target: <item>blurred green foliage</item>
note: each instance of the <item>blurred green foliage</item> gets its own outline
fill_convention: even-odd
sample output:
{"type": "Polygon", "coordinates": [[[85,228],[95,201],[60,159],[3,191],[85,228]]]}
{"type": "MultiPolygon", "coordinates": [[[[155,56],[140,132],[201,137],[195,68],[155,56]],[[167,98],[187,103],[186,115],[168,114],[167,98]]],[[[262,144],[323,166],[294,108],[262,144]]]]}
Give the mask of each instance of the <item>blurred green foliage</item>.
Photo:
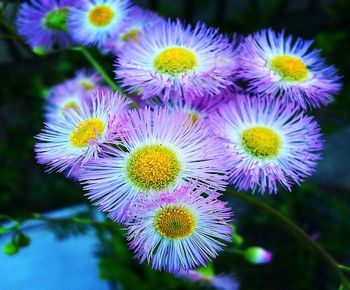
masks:
{"type": "MultiPolygon", "coordinates": [[[[4,39],[1,43],[7,47],[8,61],[0,64],[0,127],[0,212],[16,217],[79,203],[86,201],[79,184],[58,174],[46,174],[44,167],[36,164],[33,149],[35,141],[34,137],[43,126],[43,106],[47,89],[65,78],[72,77],[76,69],[90,66],[77,51],[63,51],[41,57],[46,61],[39,61],[26,53],[18,45],[4,39]],[[57,73],[52,73],[52,66],[57,73]]],[[[345,78],[342,92],[329,107],[313,112],[321,124],[322,130],[326,135],[349,128],[350,114],[350,21],[349,17],[350,0],[318,1],[249,0],[245,1],[211,0],[179,1],[163,0],[159,1],[135,1],[136,4],[149,5],[165,17],[181,18],[191,22],[199,20],[220,28],[226,33],[247,34],[267,26],[298,36],[315,39],[315,46],[321,50],[328,63],[334,64],[345,78]]],[[[336,274],[309,248],[292,236],[271,217],[237,200],[227,197],[235,212],[235,224],[242,238],[237,236],[235,247],[244,241],[244,246],[259,245],[273,252],[275,259],[268,265],[255,265],[246,261],[240,256],[225,251],[214,263],[216,272],[235,273],[244,290],[290,290],[329,290],[338,288],[336,274]]],[[[319,242],[341,263],[350,265],[350,190],[331,184],[321,184],[311,179],[298,188],[294,186],[293,193],[282,191],[273,196],[255,196],[288,216],[319,242]]],[[[126,289],[196,289],[195,285],[183,282],[168,274],[155,272],[145,265],[140,266],[127,249],[125,241],[119,229],[113,230],[95,227],[100,240],[98,254],[100,258],[99,266],[101,278],[111,281],[117,290],[118,282],[126,289]]],[[[63,238],[68,234],[85,234],[86,226],[72,228],[68,225],[51,225],[59,237],[63,238]]],[[[24,236],[11,239],[2,249],[9,254],[13,254],[30,241],[24,236]]],[[[93,50],[94,54],[112,76],[112,59],[93,50]]],[[[350,153],[340,162],[350,162],[350,153]]],[[[7,230],[0,228],[3,233],[7,230]]]]}

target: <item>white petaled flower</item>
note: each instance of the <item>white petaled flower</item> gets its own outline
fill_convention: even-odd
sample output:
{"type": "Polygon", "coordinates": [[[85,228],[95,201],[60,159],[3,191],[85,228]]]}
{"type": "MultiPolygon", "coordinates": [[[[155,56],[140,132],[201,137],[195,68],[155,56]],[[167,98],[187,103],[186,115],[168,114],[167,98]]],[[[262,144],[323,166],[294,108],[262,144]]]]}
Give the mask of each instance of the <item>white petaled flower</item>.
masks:
{"type": "Polygon", "coordinates": [[[235,100],[221,107],[216,114],[211,116],[212,127],[222,139],[224,145],[228,146],[231,160],[230,181],[238,190],[246,190],[250,189],[254,191],[258,189],[262,192],[268,191],[272,193],[277,191],[277,184],[279,183],[290,191],[293,183],[298,184],[315,171],[317,161],[320,157],[320,152],[323,148],[323,142],[318,123],[311,117],[304,114],[295,103],[286,104],[278,99],[271,100],[262,98],[238,95],[235,100]]]}
{"type": "Polygon", "coordinates": [[[50,171],[54,170],[61,172],[66,170],[70,171],[74,167],[78,167],[93,158],[97,158],[100,147],[100,143],[109,142],[115,139],[121,126],[122,119],[128,107],[129,102],[119,95],[105,90],[98,90],[90,95],[91,100],[88,102],[83,102],[75,107],[65,111],[64,116],[55,121],[50,121],[45,123],[45,127],[40,134],[35,137],[38,141],[35,146],[38,162],[43,164],[47,164],[50,171]]]}
{"type": "Polygon", "coordinates": [[[130,4],[128,0],[77,0],[68,18],[68,28],[74,40],[84,45],[102,45],[107,40],[118,33],[119,30],[127,19],[129,12],[130,4]]]}
{"type": "Polygon", "coordinates": [[[139,35],[138,42],[132,41],[126,43],[118,59],[115,72],[123,87],[129,92],[138,92],[143,99],[158,97],[165,101],[172,100],[179,98],[191,103],[195,98],[213,97],[229,86],[234,85],[234,76],[237,69],[236,55],[237,51],[237,43],[234,38],[231,42],[226,36],[219,34],[218,30],[199,23],[193,28],[189,25],[185,26],[180,21],[174,22],[169,21],[155,27],[147,28],[139,35]]]}

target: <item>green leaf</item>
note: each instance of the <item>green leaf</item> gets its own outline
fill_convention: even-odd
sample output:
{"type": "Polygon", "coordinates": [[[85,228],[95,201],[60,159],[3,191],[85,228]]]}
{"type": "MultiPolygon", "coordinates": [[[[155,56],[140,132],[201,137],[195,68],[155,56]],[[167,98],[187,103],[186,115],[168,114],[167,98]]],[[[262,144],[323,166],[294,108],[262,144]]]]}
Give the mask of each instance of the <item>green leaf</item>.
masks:
{"type": "Polygon", "coordinates": [[[2,249],[3,253],[7,254],[8,255],[12,255],[16,254],[19,250],[19,247],[12,241],[10,242],[9,242],[3,245],[2,249]]]}

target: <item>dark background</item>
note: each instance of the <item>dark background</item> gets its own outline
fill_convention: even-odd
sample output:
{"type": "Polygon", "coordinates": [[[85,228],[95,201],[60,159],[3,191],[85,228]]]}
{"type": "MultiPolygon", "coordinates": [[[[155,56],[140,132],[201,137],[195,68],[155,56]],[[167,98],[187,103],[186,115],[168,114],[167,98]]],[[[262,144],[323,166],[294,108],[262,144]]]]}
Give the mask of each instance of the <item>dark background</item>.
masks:
{"type": "MultiPolygon", "coordinates": [[[[330,106],[311,112],[319,121],[326,139],[324,158],[320,163],[316,174],[291,192],[281,191],[275,196],[255,196],[285,214],[319,242],[341,263],[350,265],[350,87],[349,79],[350,63],[350,0],[326,1],[284,1],[278,0],[256,1],[210,1],[206,0],[186,1],[154,1],[133,1],[138,5],[156,11],[164,17],[179,18],[194,23],[198,20],[219,28],[225,33],[247,34],[265,27],[271,27],[278,31],[283,29],[289,34],[315,40],[314,47],[319,48],[329,64],[334,64],[343,76],[344,89],[330,106]]],[[[33,212],[42,212],[85,202],[80,185],[58,174],[47,174],[44,167],[36,164],[33,151],[34,137],[43,127],[43,108],[45,92],[49,87],[73,75],[76,69],[89,66],[85,59],[76,51],[62,51],[39,58],[33,56],[16,41],[5,38],[0,41],[0,212],[14,217],[27,215],[33,212]]],[[[240,256],[224,253],[215,262],[215,269],[219,272],[234,272],[241,284],[241,289],[282,290],[338,289],[339,283],[334,272],[314,251],[290,234],[276,221],[267,214],[227,196],[235,212],[235,221],[239,233],[245,238],[245,245],[259,245],[273,252],[274,258],[270,264],[257,266],[244,261],[240,256]]],[[[116,259],[120,260],[120,250],[125,252],[125,262],[131,259],[127,250],[112,249],[120,235],[116,235],[102,242],[102,250],[112,246],[101,258],[100,267],[102,278],[112,280],[136,280],[133,285],[126,283],[126,289],[140,289],[148,283],[150,289],[163,289],[160,285],[169,285],[169,289],[180,289],[191,286],[179,284],[169,275],[149,274],[136,274],[147,270],[130,263],[129,270],[115,263],[116,259]]],[[[92,51],[112,76],[112,58],[102,56],[96,51],[92,51]]]]}

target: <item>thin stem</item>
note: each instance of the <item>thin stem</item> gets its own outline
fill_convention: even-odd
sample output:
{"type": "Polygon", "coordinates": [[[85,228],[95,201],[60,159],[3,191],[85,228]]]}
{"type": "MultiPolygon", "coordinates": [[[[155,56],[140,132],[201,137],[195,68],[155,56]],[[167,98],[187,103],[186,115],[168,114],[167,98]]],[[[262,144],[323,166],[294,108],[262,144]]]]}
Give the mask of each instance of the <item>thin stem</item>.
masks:
{"type": "Polygon", "coordinates": [[[302,240],[306,243],[323,257],[325,261],[327,261],[329,265],[333,267],[343,284],[350,290],[350,283],[340,269],[339,265],[329,253],[321,246],[315,241],[308,236],[303,230],[281,213],[255,198],[253,198],[245,194],[240,193],[229,188],[228,188],[226,192],[237,198],[268,213],[279,221],[286,226],[289,231],[302,240]]]}
{"type": "MultiPolygon", "coordinates": [[[[89,51],[89,50],[82,46],[77,49],[82,52],[82,53],[91,64],[100,74],[108,85],[114,90],[118,92],[127,98],[127,96],[124,92],[109,76],[104,69],[93,56],[89,51]]],[[[129,105],[133,108],[138,108],[138,105],[135,103],[133,102],[129,105]]]]}
{"type": "Polygon", "coordinates": [[[350,274],[350,267],[348,267],[340,264],[338,265],[339,269],[340,269],[346,272],[349,272],[350,274]]]}
{"type": "Polygon", "coordinates": [[[124,95],[124,93],[109,76],[105,71],[101,65],[97,62],[93,56],[89,51],[89,50],[84,47],[81,46],[79,49],[82,53],[87,59],[91,64],[99,73],[110,87],[114,90],[124,95]]]}

